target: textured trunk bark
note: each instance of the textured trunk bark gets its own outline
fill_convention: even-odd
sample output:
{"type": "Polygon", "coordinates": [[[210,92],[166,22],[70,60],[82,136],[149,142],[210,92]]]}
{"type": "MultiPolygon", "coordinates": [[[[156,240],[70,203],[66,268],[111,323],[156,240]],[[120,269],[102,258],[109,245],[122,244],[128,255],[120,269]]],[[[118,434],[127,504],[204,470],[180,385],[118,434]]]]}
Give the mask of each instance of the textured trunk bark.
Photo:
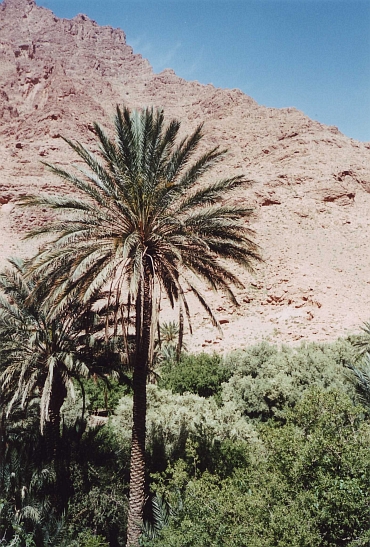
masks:
{"type": "Polygon", "coordinates": [[[152,312],[152,276],[147,271],[136,301],[136,345],[133,378],[133,422],[130,467],[130,483],[129,506],[126,547],[138,547],[143,517],[143,508],[145,500],[145,445],[146,423],[146,386],[148,370],[148,363],[151,340],[152,312]]]}
{"type": "Polygon", "coordinates": [[[48,418],[49,418],[45,425],[46,444],[47,456],[48,461],[50,462],[58,460],[60,455],[60,429],[61,417],[60,415],[61,409],[67,394],[66,388],[62,380],[56,376],[53,385],[49,408],[48,418]]]}
{"type": "MultiPolygon", "coordinates": [[[[5,405],[6,404],[3,404],[0,416],[0,461],[3,462],[5,457],[6,447],[6,432],[5,419],[6,413],[4,409],[5,405]]],[[[3,478],[2,476],[0,479],[0,484],[2,484],[3,478]]],[[[2,470],[5,471],[5,469],[2,470]]]]}
{"type": "Polygon", "coordinates": [[[50,498],[53,506],[57,511],[57,513],[61,515],[65,509],[68,495],[69,478],[61,452],[61,435],[60,431],[61,419],[61,408],[67,395],[67,391],[61,377],[56,373],[54,379],[49,407],[48,420],[45,425],[46,457],[49,464],[53,466],[56,476],[55,484],[50,485],[50,498]]]}

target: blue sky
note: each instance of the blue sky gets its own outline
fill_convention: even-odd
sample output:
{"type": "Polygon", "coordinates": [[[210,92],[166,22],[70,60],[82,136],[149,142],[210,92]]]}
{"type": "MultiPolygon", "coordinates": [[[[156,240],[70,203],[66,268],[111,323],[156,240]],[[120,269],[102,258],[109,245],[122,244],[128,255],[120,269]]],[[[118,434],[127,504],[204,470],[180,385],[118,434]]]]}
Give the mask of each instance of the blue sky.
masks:
{"type": "Polygon", "coordinates": [[[57,16],[70,18],[79,13],[86,14],[100,24],[123,28],[127,37],[127,43],[149,60],[155,72],[172,67],[178,75],[186,79],[225,88],[238,88],[255,99],[260,104],[273,107],[296,107],[312,118],[328,125],[335,125],[348,136],[363,141],[370,141],[370,0],[36,0],[38,4],[51,9],[57,16]]]}

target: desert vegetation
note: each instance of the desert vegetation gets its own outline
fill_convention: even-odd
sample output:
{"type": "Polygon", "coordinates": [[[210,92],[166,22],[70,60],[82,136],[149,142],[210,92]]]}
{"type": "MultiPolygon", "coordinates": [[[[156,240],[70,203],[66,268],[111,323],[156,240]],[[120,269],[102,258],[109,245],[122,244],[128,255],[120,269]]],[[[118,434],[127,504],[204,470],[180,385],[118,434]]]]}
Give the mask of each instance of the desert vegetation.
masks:
{"type": "MultiPolygon", "coordinates": [[[[47,460],[55,470],[55,491],[64,491],[66,486],[60,444],[61,409],[69,390],[73,391],[73,377],[80,379],[94,371],[99,342],[103,341],[106,362],[115,353],[119,375],[125,367],[131,374],[130,383],[133,399],[131,437],[127,547],[137,546],[141,532],[145,499],[145,462],[147,383],[154,361],[155,334],[163,294],[172,308],[177,302],[179,321],[176,352],[177,362],[181,354],[185,316],[191,332],[190,310],[186,293],[190,292],[199,300],[215,327],[221,327],[197,284],[197,277],[215,290],[220,289],[236,304],[232,288],[244,286],[227,265],[232,262],[252,272],[254,262],[260,260],[257,246],[252,239],[253,233],[245,223],[251,212],[250,208],[224,202],[230,192],[246,182],[242,175],[204,182],[204,178],[225,153],[217,147],[198,153],[202,137],[202,123],[190,136],[180,137],[180,122],[173,120],[165,124],[163,111],[148,108],[140,111],[117,107],[115,119],[115,139],[111,139],[99,124],[93,124],[99,147],[98,157],[78,142],[66,141],[83,163],[83,167],[76,165],[74,173],[46,163],[52,172],[71,185],[70,196],[28,195],[23,197],[19,205],[41,207],[59,212],[59,216],[29,233],[28,237],[48,236],[37,254],[25,264],[12,260],[13,271],[6,270],[3,276],[4,371],[1,377],[5,394],[9,399],[7,415],[16,401],[24,408],[35,393],[40,394],[40,431],[47,427],[46,438],[47,460]]],[[[105,377],[109,373],[110,363],[99,372],[105,377]]],[[[64,505],[62,497],[58,502],[62,509],[64,505]]]]}
{"type": "MultiPolygon", "coordinates": [[[[304,343],[294,349],[286,347],[278,348],[266,342],[225,356],[187,353],[169,358],[166,347],[157,352],[156,367],[157,381],[147,386],[146,464],[147,481],[143,522],[139,544],[146,546],[291,546],[366,546],[369,541],[369,410],[370,398],[360,378],[368,373],[367,363],[357,356],[354,340],[339,340],[333,344],[304,343]]],[[[0,517],[1,540],[4,545],[27,546],[115,547],[126,542],[129,496],[131,431],[132,427],[132,373],[128,374],[125,385],[113,372],[101,377],[96,374],[80,381],[73,380],[74,398],[70,392],[62,405],[58,456],[50,460],[46,430],[40,434],[41,390],[35,390],[25,406],[15,400],[10,413],[6,415],[7,390],[2,390],[0,517]]]]}

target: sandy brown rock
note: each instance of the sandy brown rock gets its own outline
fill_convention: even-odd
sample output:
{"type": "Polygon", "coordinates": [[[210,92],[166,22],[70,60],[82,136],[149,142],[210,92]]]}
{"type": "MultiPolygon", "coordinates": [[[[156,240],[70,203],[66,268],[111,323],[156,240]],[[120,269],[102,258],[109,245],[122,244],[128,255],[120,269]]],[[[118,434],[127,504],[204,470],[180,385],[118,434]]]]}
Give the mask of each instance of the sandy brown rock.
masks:
{"type": "Polygon", "coordinates": [[[242,274],[247,288],[238,294],[241,307],[235,308],[224,298],[207,292],[223,325],[224,339],[212,328],[194,302],[196,334],[191,344],[200,348],[225,350],[265,338],[277,341],[295,341],[303,339],[328,340],[358,329],[363,321],[369,319],[370,281],[370,260],[368,251],[370,191],[370,143],[361,143],[348,138],[333,127],[328,127],[310,119],[294,108],[276,109],[263,107],[237,89],[226,90],[181,79],[170,69],[154,75],[149,63],[128,46],[123,30],[99,26],[83,14],[71,20],[58,19],[48,10],[37,6],[33,0],[4,0],[0,7],[0,252],[2,264],[7,256],[34,253],[38,243],[25,243],[20,239],[26,230],[40,222],[40,214],[13,207],[17,197],[30,191],[65,192],[69,190],[45,170],[41,161],[69,164],[71,153],[59,135],[77,139],[95,149],[92,121],[109,126],[116,103],[137,107],[151,105],[164,108],[167,116],[181,118],[185,133],[204,120],[208,147],[217,144],[230,150],[216,174],[244,173],[253,183],[238,191],[233,200],[252,204],[255,209],[252,224],[262,248],[265,262],[259,266],[255,278],[242,274]]]}

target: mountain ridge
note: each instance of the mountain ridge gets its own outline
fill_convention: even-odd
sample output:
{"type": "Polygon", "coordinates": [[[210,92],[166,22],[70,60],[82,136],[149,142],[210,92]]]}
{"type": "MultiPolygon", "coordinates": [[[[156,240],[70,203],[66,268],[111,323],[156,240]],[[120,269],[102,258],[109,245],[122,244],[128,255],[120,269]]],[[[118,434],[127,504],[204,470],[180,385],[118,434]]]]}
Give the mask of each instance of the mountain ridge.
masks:
{"type": "Polygon", "coordinates": [[[4,0],[0,7],[0,202],[0,228],[3,234],[0,249],[3,264],[6,257],[13,254],[29,254],[37,248],[37,244],[23,243],[20,236],[40,221],[35,212],[21,211],[13,205],[17,197],[30,191],[67,192],[67,188],[46,171],[41,161],[68,165],[71,159],[70,151],[60,135],[79,140],[96,151],[92,122],[97,121],[109,129],[116,104],[124,104],[132,108],[146,106],[163,107],[167,118],[180,118],[184,135],[201,122],[205,122],[205,147],[218,145],[229,150],[223,162],[217,166],[216,175],[245,173],[252,183],[235,193],[233,200],[250,203],[255,209],[252,224],[263,251],[265,264],[259,268],[255,280],[244,274],[246,289],[239,294],[240,308],[235,308],[220,297],[215,299],[215,307],[224,320],[225,339],[220,341],[204,320],[200,311],[196,309],[197,341],[198,347],[228,349],[263,338],[290,342],[304,339],[326,340],[356,330],[366,320],[370,293],[369,262],[366,242],[369,226],[367,218],[370,186],[370,143],[362,143],[346,137],[336,129],[311,120],[296,108],[275,109],[259,105],[240,90],[222,89],[182,79],[169,68],[156,75],[149,62],[127,45],[124,30],[101,26],[81,13],[72,19],[59,19],[50,10],[38,6],[33,0],[4,0]]]}

